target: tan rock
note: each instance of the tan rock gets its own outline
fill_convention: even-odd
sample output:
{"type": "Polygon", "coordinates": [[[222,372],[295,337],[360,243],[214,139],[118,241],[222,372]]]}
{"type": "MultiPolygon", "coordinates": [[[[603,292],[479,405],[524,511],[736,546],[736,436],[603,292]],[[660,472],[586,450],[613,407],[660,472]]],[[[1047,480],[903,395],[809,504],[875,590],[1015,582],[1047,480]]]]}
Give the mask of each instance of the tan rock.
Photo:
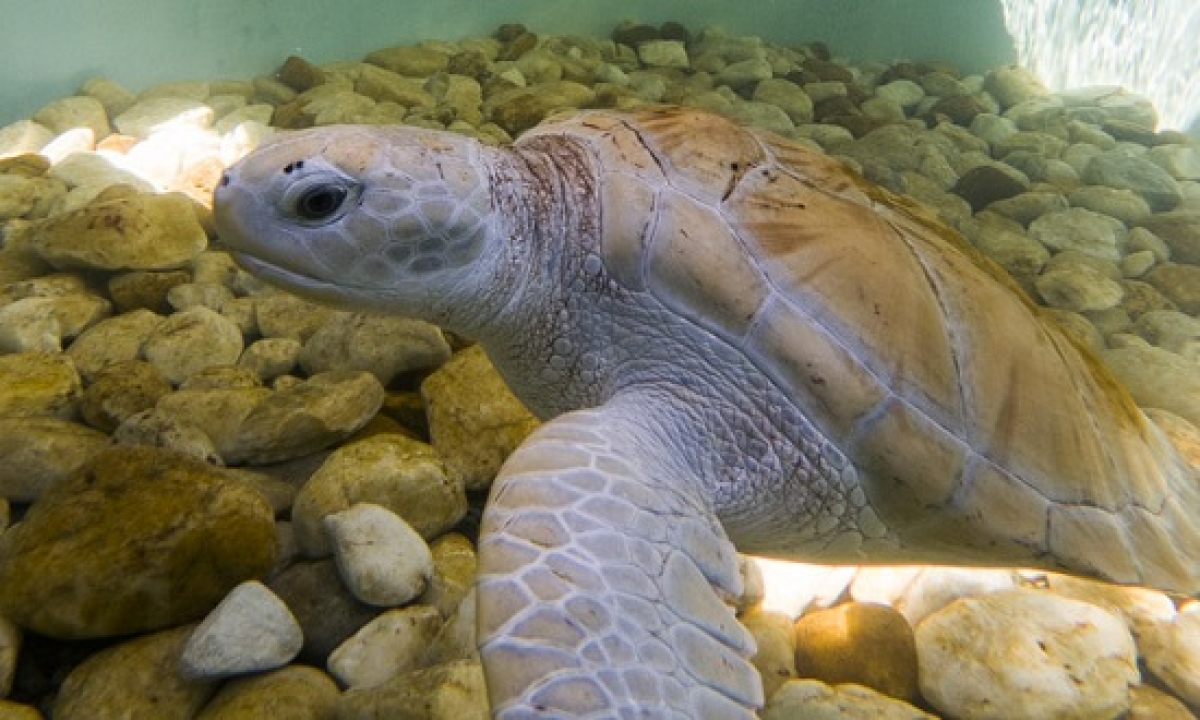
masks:
{"type": "Polygon", "coordinates": [[[48,490],[64,481],[70,474],[109,446],[109,439],[104,433],[74,422],[52,418],[33,418],[11,419],[0,418],[0,489],[0,495],[14,502],[32,502],[48,490]]]}
{"type": "Polygon", "coordinates": [[[764,697],[770,698],[786,681],[796,678],[795,648],[792,618],[785,613],[759,610],[752,610],[740,616],[739,620],[754,638],[757,651],[752,661],[762,678],[764,697]]]}
{"type": "Polygon", "coordinates": [[[77,401],[81,393],[81,380],[70,358],[61,354],[46,352],[24,352],[0,356],[0,388],[4,389],[0,396],[0,417],[57,417],[67,419],[74,414],[77,401]]]}
{"type": "Polygon", "coordinates": [[[210,698],[215,688],[215,682],[185,679],[178,671],[178,656],[193,627],[183,626],[125,642],[97,653],[72,670],[61,687],[54,705],[53,717],[59,720],[94,720],[98,718],[153,718],[157,720],[191,720],[210,698]]]}
{"type": "Polygon", "coordinates": [[[332,370],[364,370],[372,373],[385,387],[400,373],[435,368],[450,358],[450,349],[439,328],[426,322],[401,317],[354,313],[340,313],[310,336],[299,355],[299,364],[307,374],[311,375],[332,370]]]}
{"type": "Polygon", "coordinates": [[[802,617],[795,623],[796,671],[799,677],[818,679],[829,684],[852,683],[867,686],[893,698],[912,700],[919,697],[916,648],[912,629],[902,615],[890,606],[868,603],[847,603],[825,610],[818,611],[802,617]]]}
{"type": "Polygon", "coordinates": [[[331,655],[328,662],[329,671],[346,687],[369,687],[378,685],[398,675],[420,669],[422,657],[442,625],[442,617],[436,608],[420,604],[385,612],[375,618],[337,648],[331,655]]]}
{"type": "Polygon", "coordinates": [[[71,96],[54,101],[42,107],[31,118],[55,133],[63,133],[76,128],[88,128],[93,132],[96,139],[101,139],[110,133],[111,129],[104,106],[95,98],[84,96],[71,96]]]}
{"type": "Polygon", "coordinates": [[[140,361],[128,361],[110,366],[100,373],[84,391],[79,404],[79,409],[84,421],[93,427],[110,433],[127,418],[137,413],[153,408],[160,398],[172,391],[171,385],[153,365],[140,361]]]}
{"type": "Polygon", "coordinates": [[[470,490],[484,489],[489,486],[504,461],[540,423],[510,391],[480,346],[473,346],[458,353],[422,383],[421,393],[425,403],[431,441],[444,461],[448,473],[470,490]]]}
{"type": "Polygon", "coordinates": [[[936,716],[927,713],[905,702],[888,697],[869,688],[852,684],[833,686],[812,679],[793,679],[784,684],[782,688],[769,698],[761,716],[762,720],[935,720],[936,716]]]}
{"type": "Polygon", "coordinates": [[[179,193],[141,194],[109,201],[98,201],[48,220],[33,231],[32,246],[53,266],[66,269],[77,268],[109,271],[120,270],[160,270],[181,267],[199,254],[207,246],[207,238],[197,219],[190,199],[179,193]]]}
{"type": "Polygon", "coordinates": [[[210,367],[235,364],[243,349],[243,340],[240,330],[235,324],[218,313],[203,306],[196,306],[172,315],[156,327],[147,337],[142,347],[142,353],[146,360],[163,374],[168,381],[178,385],[195,373],[210,367]]]}
{"type": "Polygon", "coordinates": [[[275,671],[227,682],[197,716],[197,720],[261,720],[267,718],[278,720],[323,720],[333,717],[333,709],[340,692],[335,681],[319,669],[301,665],[292,665],[275,671]]]}
{"type": "Polygon", "coordinates": [[[347,438],[364,426],[378,411],[383,402],[384,392],[377,379],[369,373],[357,371],[333,371],[316,375],[288,389],[279,391],[266,398],[249,413],[238,429],[234,443],[223,456],[228,464],[267,464],[285,461],[325,449],[347,438]]]}
{"type": "Polygon", "coordinates": [[[397,676],[387,682],[373,687],[349,690],[340,698],[336,706],[337,716],[343,720],[365,720],[384,717],[394,720],[487,720],[491,716],[482,668],[477,661],[461,660],[397,676]]]}
{"type": "MultiPolygon", "coordinates": [[[[11,692],[22,640],[22,634],[19,628],[5,617],[0,616],[0,698],[8,697],[11,692]]],[[[0,718],[6,717],[0,707],[0,718]]]]}
{"type": "Polygon", "coordinates": [[[438,454],[428,445],[401,435],[390,434],[374,436],[339,448],[333,452],[299,492],[294,505],[292,519],[301,550],[310,557],[324,557],[332,551],[323,526],[324,516],[347,509],[357,503],[371,503],[385,507],[403,518],[427,540],[451,528],[465,514],[467,507],[463,486],[448,477],[438,454]]]}
{"type": "Polygon", "coordinates": [[[458,607],[462,600],[474,585],[478,566],[477,555],[471,541],[461,534],[452,532],[440,536],[429,544],[434,564],[434,570],[427,588],[416,602],[437,608],[443,618],[449,617],[458,607]]]}
{"type": "Polygon", "coordinates": [[[119,363],[138,360],[142,345],[158,325],[165,321],[163,317],[145,309],[138,309],[100,322],[80,335],[66,352],[83,378],[90,383],[103,370],[119,363]]]}
{"type": "Polygon", "coordinates": [[[102,453],[45,494],[30,509],[23,522],[0,538],[0,611],[22,626],[53,637],[70,638],[102,637],[151,630],[192,620],[209,611],[234,585],[267,572],[275,561],[276,551],[272,512],[266,500],[243,484],[227,478],[215,467],[180,454],[147,448],[113,448],[102,453]]]}

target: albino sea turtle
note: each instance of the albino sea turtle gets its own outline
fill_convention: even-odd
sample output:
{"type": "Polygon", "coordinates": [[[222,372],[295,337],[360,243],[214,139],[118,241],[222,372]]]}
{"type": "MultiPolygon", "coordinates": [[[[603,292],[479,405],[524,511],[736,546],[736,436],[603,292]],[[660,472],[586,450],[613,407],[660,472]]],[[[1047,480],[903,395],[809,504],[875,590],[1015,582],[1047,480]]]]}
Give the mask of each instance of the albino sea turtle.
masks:
{"type": "Polygon", "coordinates": [[[818,153],[699,111],[660,107],[628,114],[589,110],[535,128],[506,150],[456,135],[407,127],[331,127],[280,136],[226,172],[214,199],[219,237],[249,272],[304,296],[351,308],[421,317],[480,341],[513,390],[545,423],[508,459],[493,486],[480,537],[479,625],[481,652],[494,711],[499,717],[751,717],[764,698],[750,662],[754,643],[724,602],[741,591],[736,551],[818,561],[1036,565],[1190,593],[1200,591],[1200,487],[1192,470],[1101,367],[945,227],[818,153]]]}

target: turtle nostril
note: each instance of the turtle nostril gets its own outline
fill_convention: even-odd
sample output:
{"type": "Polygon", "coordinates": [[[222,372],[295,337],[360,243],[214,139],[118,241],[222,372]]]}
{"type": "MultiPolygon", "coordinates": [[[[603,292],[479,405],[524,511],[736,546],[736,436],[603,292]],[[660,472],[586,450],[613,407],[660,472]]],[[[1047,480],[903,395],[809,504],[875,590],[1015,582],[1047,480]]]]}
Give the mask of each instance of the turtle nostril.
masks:
{"type": "Polygon", "coordinates": [[[228,173],[223,173],[219,183],[220,187],[224,187],[228,186],[231,181],[228,173]]]}

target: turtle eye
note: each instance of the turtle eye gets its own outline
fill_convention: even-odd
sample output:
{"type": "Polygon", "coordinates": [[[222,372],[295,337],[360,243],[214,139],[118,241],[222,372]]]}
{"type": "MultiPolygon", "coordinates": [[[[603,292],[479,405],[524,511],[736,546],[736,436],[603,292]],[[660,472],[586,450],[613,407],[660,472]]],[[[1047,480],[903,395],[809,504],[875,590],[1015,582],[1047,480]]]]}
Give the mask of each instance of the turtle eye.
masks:
{"type": "Polygon", "coordinates": [[[340,180],[332,179],[307,178],[296,183],[284,196],[285,205],[295,217],[306,223],[319,225],[328,223],[340,217],[347,210],[348,200],[353,193],[355,187],[340,180]]]}

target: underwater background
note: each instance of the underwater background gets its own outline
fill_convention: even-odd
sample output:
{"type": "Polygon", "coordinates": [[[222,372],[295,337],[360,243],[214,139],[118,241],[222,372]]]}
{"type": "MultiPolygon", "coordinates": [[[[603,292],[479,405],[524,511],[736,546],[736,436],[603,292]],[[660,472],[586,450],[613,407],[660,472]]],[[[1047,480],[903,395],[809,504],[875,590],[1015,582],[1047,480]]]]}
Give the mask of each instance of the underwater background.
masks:
{"type": "MultiPolygon", "coordinates": [[[[487,487],[504,457],[538,424],[505,389],[479,349],[426,323],[331,310],[268,288],[233,265],[211,226],[210,193],[222,169],[276,131],[340,122],[401,123],[454,130],[502,146],[558,108],[678,100],[768,127],[846,162],[872,180],[924,203],[989,257],[1113,369],[1194,464],[1200,458],[1200,4],[1194,0],[626,0],[289,1],[285,0],[0,2],[0,335],[0,718],[272,717],[285,697],[300,717],[486,717],[488,708],[474,642],[475,534],[487,487]],[[371,597],[325,532],[324,517],[354,523],[351,502],[386,508],[385,521],[409,524],[404,599],[371,597]]],[[[740,618],[756,639],[770,717],[1072,717],[1195,718],[1200,706],[1200,604],[1195,599],[1019,568],[830,567],[748,561],[740,618]]]]}

